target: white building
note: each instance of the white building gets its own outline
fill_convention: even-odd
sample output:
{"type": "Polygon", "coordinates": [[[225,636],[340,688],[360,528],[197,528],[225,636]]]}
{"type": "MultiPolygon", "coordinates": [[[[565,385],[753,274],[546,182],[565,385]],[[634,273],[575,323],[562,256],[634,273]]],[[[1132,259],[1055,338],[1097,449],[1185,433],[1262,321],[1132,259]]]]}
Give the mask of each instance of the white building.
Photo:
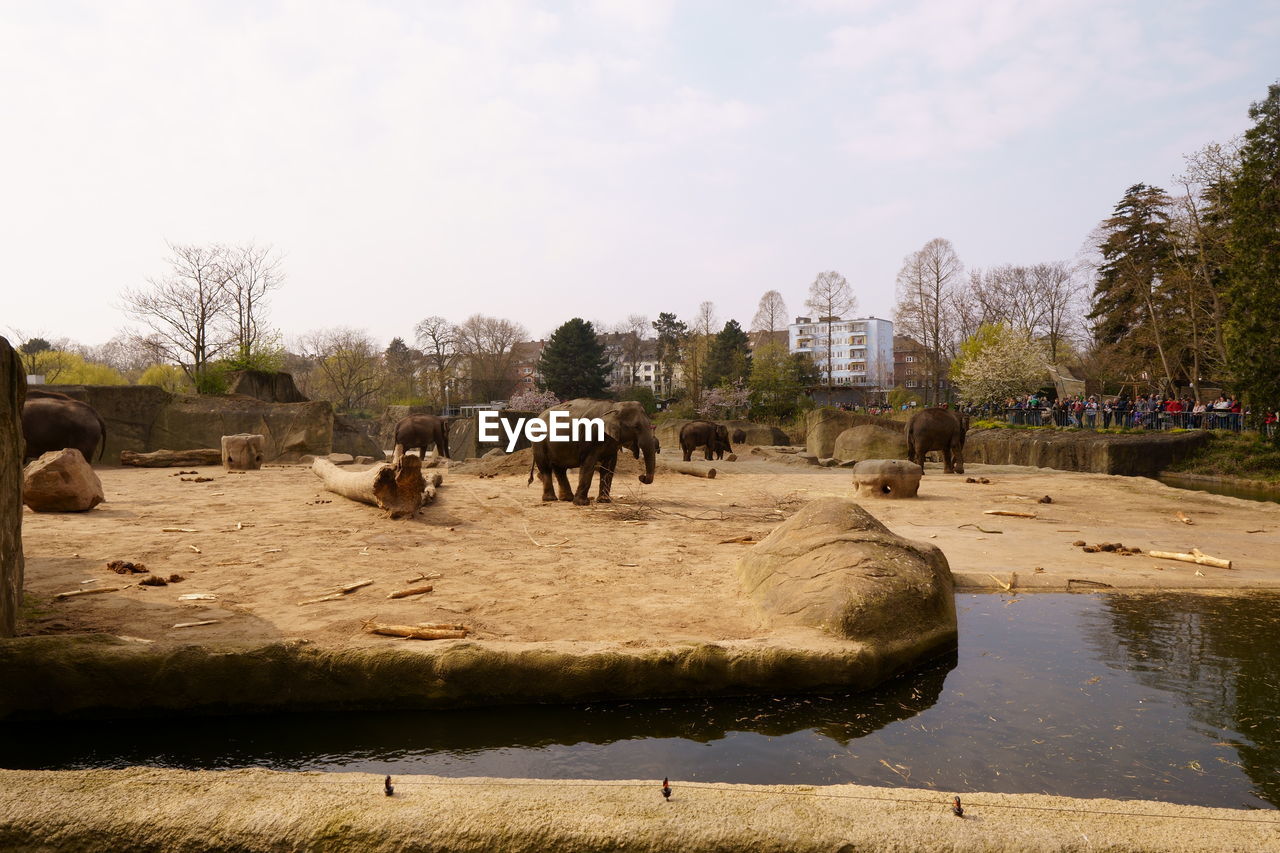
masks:
{"type": "Polygon", "coordinates": [[[798,317],[788,328],[790,352],[810,354],[825,384],[827,373],[828,352],[831,359],[831,381],[834,386],[848,386],[869,390],[891,390],[894,385],[893,325],[890,321],[873,317],[848,319],[798,317]],[[828,327],[831,340],[828,348],[828,327]]]}

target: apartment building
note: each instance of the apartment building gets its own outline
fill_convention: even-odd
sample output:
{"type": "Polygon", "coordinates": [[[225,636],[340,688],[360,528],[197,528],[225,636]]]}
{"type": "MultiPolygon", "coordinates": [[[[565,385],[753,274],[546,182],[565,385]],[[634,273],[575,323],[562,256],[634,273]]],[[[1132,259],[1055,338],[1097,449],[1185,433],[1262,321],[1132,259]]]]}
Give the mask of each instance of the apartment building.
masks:
{"type": "Polygon", "coordinates": [[[790,353],[808,353],[826,382],[828,356],[831,362],[831,382],[833,386],[846,386],[867,391],[889,391],[894,385],[893,325],[891,321],[873,317],[857,318],[796,317],[796,321],[788,326],[788,342],[790,353]]]}

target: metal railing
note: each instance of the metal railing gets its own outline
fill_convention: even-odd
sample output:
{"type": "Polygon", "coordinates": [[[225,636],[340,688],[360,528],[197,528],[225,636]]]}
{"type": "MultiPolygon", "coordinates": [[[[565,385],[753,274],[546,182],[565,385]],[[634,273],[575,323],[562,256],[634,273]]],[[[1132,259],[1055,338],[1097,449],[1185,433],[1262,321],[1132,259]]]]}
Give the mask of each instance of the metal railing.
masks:
{"type": "Polygon", "coordinates": [[[1212,410],[1201,412],[1167,412],[1161,411],[1088,409],[1077,411],[1052,407],[976,407],[969,410],[971,417],[1003,420],[1012,425],[1019,426],[1100,429],[1122,428],[1161,431],[1176,429],[1190,430],[1194,429],[1225,430],[1236,432],[1257,431],[1270,437],[1275,435],[1278,427],[1275,422],[1269,423],[1261,416],[1246,413],[1212,410]]]}

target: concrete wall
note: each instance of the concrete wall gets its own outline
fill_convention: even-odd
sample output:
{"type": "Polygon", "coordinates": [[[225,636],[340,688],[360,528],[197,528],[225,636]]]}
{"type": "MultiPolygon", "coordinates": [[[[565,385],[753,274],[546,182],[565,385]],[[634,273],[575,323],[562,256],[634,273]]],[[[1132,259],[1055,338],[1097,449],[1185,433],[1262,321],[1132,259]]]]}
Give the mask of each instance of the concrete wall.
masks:
{"type": "Polygon", "coordinates": [[[22,459],[23,443],[21,425],[21,411],[26,389],[25,375],[20,358],[6,339],[0,336],[0,637],[12,637],[15,631],[18,610],[21,604],[24,569],[21,530],[23,513],[22,496],[22,459]]]}
{"type": "Polygon", "coordinates": [[[985,429],[969,431],[966,440],[965,461],[975,463],[1023,465],[1061,470],[1134,476],[1155,476],[1163,469],[1195,453],[1209,441],[1207,431],[1135,434],[1100,434],[1085,430],[1065,431],[1046,429],[985,429]]]}

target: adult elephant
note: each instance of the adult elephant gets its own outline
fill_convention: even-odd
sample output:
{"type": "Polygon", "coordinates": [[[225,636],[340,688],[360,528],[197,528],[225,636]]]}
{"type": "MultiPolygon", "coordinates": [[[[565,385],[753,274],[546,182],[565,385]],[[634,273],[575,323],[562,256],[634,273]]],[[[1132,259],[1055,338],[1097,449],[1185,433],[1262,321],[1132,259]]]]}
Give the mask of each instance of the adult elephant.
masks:
{"type": "MultiPolygon", "coordinates": [[[[645,473],[638,478],[645,485],[653,483],[657,442],[653,427],[641,404],[634,401],[621,402],[578,398],[547,409],[537,417],[546,424],[545,436],[532,441],[533,459],[528,482],[532,482],[535,469],[543,486],[543,501],[557,500],[554,486],[558,486],[560,499],[581,506],[587,505],[593,477],[597,468],[601,474],[597,502],[609,502],[612,481],[620,448],[630,449],[637,459],[644,457],[645,473]],[[581,424],[576,440],[558,441],[550,440],[552,423],[551,412],[566,411],[570,424],[582,419],[600,419],[603,423],[603,437],[581,424]],[[577,489],[571,489],[566,472],[573,467],[579,469],[577,489]]],[[[571,427],[564,425],[561,429],[568,431],[571,427]]]]}
{"type": "Polygon", "coordinates": [[[406,452],[417,447],[424,459],[429,449],[434,447],[439,458],[449,458],[448,440],[449,424],[447,419],[439,416],[419,414],[406,417],[397,422],[394,432],[394,441],[393,464],[397,463],[406,452]]]}
{"type": "Polygon", "coordinates": [[[88,404],[59,393],[36,389],[28,391],[22,413],[22,429],[25,442],[24,463],[47,452],[71,448],[78,449],[88,463],[93,461],[96,449],[100,461],[105,451],[107,432],[104,421],[96,410],[88,404]]]}
{"type": "Polygon", "coordinates": [[[943,457],[945,473],[964,473],[963,454],[966,435],[969,425],[968,415],[959,415],[947,408],[933,407],[923,409],[913,414],[907,422],[904,429],[907,439],[908,458],[923,469],[926,455],[932,451],[939,451],[943,457]]]}
{"type": "Polygon", "coordinates": [[[705,447],[705,459],[711,461],[714,452],[716,459],[723,459],[725,452],[732,452],[728,430],[726,426],[707,421],[691,421],[681,427],[679,439],[684,461],[690,461],[692,452],[699,446],[705,447]]]}

